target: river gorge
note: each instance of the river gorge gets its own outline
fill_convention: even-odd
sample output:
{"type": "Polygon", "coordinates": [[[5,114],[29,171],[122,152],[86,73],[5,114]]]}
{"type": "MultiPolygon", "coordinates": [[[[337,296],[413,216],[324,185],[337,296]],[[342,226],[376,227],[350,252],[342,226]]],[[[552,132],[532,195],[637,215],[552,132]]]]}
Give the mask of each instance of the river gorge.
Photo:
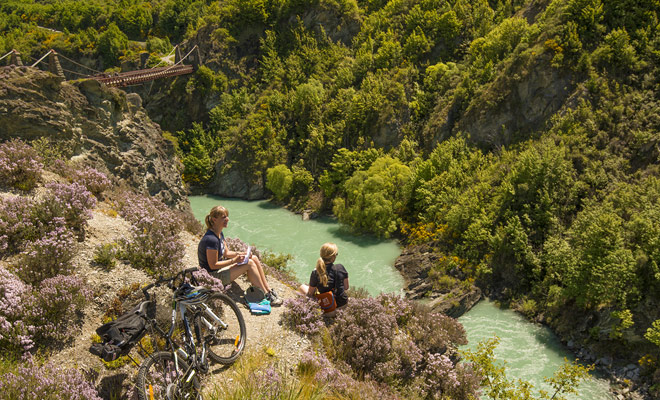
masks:
{"type": "MultiPolygon", "coordinates": [[[[265,201],[249,201],[204,195],[189,197],[194,216],[201,221],[213,206],[220,204],[229,209],[230,221],[225,233],[227,237],[236,237],[264,251],[275,253],[289,254],[293,257],[288,264],[300,282],[306,282],[317,258],[320,246],[326,242],[335,242],[339,248],[338,262],[344,264],[349,272],[351,287],[365,287],[373,295],[383,292],[401,293],[405,282],[393,265],[402,250],[396,241],[378,239],[371,236],[355,235],[332,218],[324,217],[305,221],[298,215],[265,201]]],[[[507,362],[508,377],[528,380],[538,389],[550,390],[550,386],[544,383],[543,378],[552,375],[565,359],[574,358],[549,329],[529,322],[515,312],[498,308],[493,302],[484,299],[459,319],[466,329],[469,343],[466,347],[474,349],[478,343],[496,335],[501,339],[495,353],[498,360],[507,362]]],[[[614,398],[609,392],[609,385],[606,380],[593,377],[580,385],[579,396],[567,397],[576,400],[609,400],[614,398]]]]}

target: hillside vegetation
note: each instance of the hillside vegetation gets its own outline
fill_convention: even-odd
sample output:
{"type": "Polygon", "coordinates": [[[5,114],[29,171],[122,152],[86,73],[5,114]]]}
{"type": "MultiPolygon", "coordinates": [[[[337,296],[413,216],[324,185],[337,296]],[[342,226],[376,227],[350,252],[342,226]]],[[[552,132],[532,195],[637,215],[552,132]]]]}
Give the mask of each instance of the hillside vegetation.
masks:
{"type": "MultiPolygon", "coordinates": [[[[198,236],[181,231],[185,229],[199,233],[199,223],[190,223],[181,212],[174,212],[158,199],[134,193],[129,187],[115,187],[104,173],[81,163],[59,156],[44,169],[43,140],[34,141],[35,148],[17,139],[0,144],[0,263],[0,386],[4,398],[20,400],[43,399],[58,400],[136,398],[133,361],[140,362],[161,345],[151,330],[132,354],[107,363],[89,354],[89,344],[102,340],[94,331],[101,324],[127,312],[143,299],[139,288],[156,277],[170,275],[196,262],[198,236]]],[[[351,293],[351,302],[337,313],[336,320],[325,320],[316,301],[296,294],[284,264],[287,257],[265,254],[261,256],[271,283],[287,301],[268,316],[245,315],[249,340],[246,351],[235,365],[212,369],[203,379],[205,399],[281,398],[296,399],[354,398],[369,399],[474,399],[484,382],[498,382],[486,391],[495,399],[512,399],[511,394],[524,393],[528,385],[508,381],[493,361],[493,342],[461,358],[456,346],[467,343],[464,328],[453,318],[432,312],[428,307],[392,294],[369,298],[359,291],[351,293]]],[[[587,367],[566,364],[556,376],[558,384],[552,396],[575,392],[576,383],[587,376],[587,367]]],[[[195,273],[202,284],[224,292],[239,302],[248,283],[242,279],[226,287],[202,270],[195,273]]],[[[155,293],[159,307],[166,311],[170,296],[155,293]]],[[[235,238],[226,240],[235,251],[247,246],[235,238]]],[[[167,326],[167,311],[159,316],[167,326]]]]}
{"type": "Polygon", "coordinates": [[[392,0],[388,1],[319,0],[135,1],[118,2],[3,2],[0,52],[16,47],[27,57],[54,46],[70,55],[104,60],[105,67],[136,56],[136,40],[145,42],[155,62],[180,40],[188,50],[197,43],[205,63],[191,78],[180,78],[161,88],[159,119],[182,157],[186,182],[213,193],[230,194],[228,180],[248,186],[239,193],[269,195],[293,208],[331,212],[357,231],[402,238],[409,244],[427,243],[444,256],[429,276],[438,287],[453,285],[459,280],[477,284],[490,293],[558,331],[563,337],[637,363],[656,392],[660,383],[660,255],[659,98],[660,4],[656,1],[553,0],[549,1],[392,0]],[[63,30],[59,34],[36,26],[63,30]]]}

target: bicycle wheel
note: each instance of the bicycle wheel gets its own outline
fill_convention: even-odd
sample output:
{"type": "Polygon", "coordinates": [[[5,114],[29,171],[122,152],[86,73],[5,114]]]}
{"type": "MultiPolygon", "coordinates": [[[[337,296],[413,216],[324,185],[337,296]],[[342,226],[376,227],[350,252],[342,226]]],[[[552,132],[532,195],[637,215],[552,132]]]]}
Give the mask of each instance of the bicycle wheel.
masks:
{"type": "Polygon", "coordinates": [[[188,382],[182,382],[182,375],[188,368],[188,364],[183,360],[179,359],[179,374],[177,374],[173,356],[171,352],[162,351],[154,353],[142,363],[138,372],[136,389],[137,388],[139,400],[202,400],[200,384],[196,375],[188,382]]]}
{"type": "Polygon", "coordinates": [[[245,347],[246,339],[246,328],[243,316],[236,303],[230,298],[224,294],[218,292],[214,292],[209,295],[208,299],[204,302],[210,309],[226,326],[225,327],[206,312],[202,312],[200,316],[196,321],[200,326],[203,340],[207,343],[210,358],[218,363],[227,365],[233,363],[240,355],[245,347]],[[211,328],[204,322],[211,323],[211,328]],[[200,321],[202,317],[206,321],[200,321]]]}

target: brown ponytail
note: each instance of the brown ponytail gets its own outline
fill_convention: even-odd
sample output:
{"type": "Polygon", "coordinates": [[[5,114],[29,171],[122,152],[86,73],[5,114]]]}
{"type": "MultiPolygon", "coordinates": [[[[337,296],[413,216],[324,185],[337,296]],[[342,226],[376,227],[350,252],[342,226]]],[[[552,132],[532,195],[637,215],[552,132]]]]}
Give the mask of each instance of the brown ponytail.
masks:
{"type": "Polygon", "coordinates": [[[337,245],[333,243],[326,243],[322,245],[320,252],[320,256],[316,263],[316,270],[319,277],[320,282],[323,286],[327,286],[328,282],[328,277],[326,268],[326,264],[333,263],[337,255],[338,251],[337,245]]]}
{"type": "Polygon", "coordinates": [[[221,216],[228,216],[228,211],[222,206],[218,205],[218,206],[213,207],[210,212],[205,218],[205,222],[207,229],[211,229],[213,224],[212,223],[212,219],[221,216]]]}

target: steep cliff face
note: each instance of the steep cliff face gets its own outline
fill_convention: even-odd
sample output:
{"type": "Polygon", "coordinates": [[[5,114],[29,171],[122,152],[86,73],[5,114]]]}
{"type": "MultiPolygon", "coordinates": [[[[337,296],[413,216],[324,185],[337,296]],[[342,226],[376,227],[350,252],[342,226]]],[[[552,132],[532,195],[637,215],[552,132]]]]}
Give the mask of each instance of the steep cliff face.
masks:
{"type": "Polygon", "coordinates": [[[530,54],[526,57],[521,56],[485,90],[471,102],[457,126],[457,130],[469,133],[472,140],[483,146],[491,148],[509,144],[518,140],[527,138],[530,133],[543,128],[550,117],[563,107],[576,87],[573,76],[566,71],[552,67],[547,56],[534,57],[530,54]]]}
{"type": "Polygon", "coordinates": [[[117,181],[125,182],[143,193],[158,197],[167,203],[182,208],[189,208],[184,185],[178,170],[173,145],[163,138],[160,127],[149,119],[141,106],[140,97],[134,94],[129,95],[118,89],[108,88],[93,80],[65,82],[50,73],[27,67],[8,67],[0,69],[0,141],[15,138],[29,141],[43,137],[56,141],[65,141],[73,145],[73,158],[91,165],[107,173],[117,181]]]}
{"type": "Polygon", "coordinates": [[[471,141],[483,148],[492,149],[511,144],[529,138],[529,134],[543,129],[552,116],[563,108],[571,108],[577,89],[582,78],[567,70],[552,67],[548,55],[537,56],[530,51],[520,55],[508,65],[498,77],[470,99],[468,104],[460,104],[465,100],[456,99],[448,104],[438,104],[424,131],[425,135],[433,138],[432,143],[436,144],[460,132],[466,133],[471,141]]]}

